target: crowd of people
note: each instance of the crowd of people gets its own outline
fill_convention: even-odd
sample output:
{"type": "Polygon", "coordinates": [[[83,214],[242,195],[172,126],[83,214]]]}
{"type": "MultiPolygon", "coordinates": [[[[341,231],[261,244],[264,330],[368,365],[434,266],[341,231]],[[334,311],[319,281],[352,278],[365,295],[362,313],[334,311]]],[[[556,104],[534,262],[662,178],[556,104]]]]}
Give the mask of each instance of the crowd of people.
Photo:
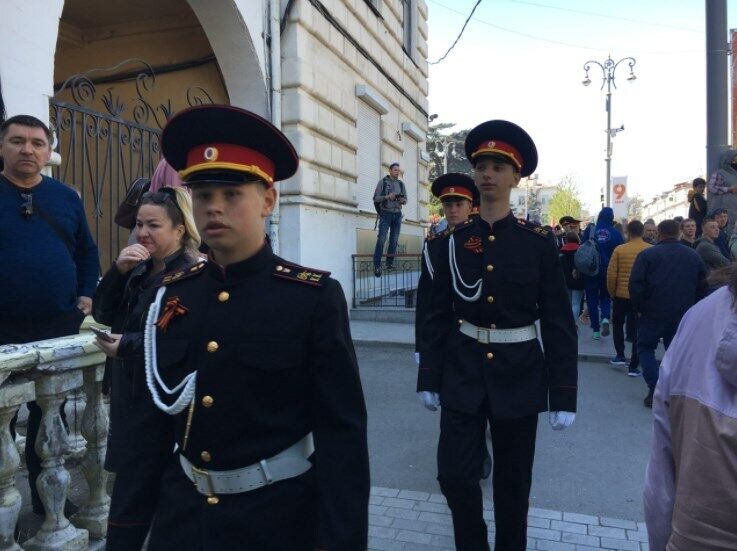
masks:
{"type": "Polygon", "coordinates": [[[661,341],[667,350],[685,312],[711,291],[706,279],[710,273],[729,266],[737,260],[737,238],[736,225],[723,206],[709,210],[705,195],[706,181],[700,177],[693,181],[689,197],[690,209],[688,218],[678,217],[655,224],[653,220],[631,220],[623,226],[615,222],[612,209],[604,206],[594,222],[582,230],[580,221],[570,216],[563,217],[556,231],[561,261],[575,318],[591,328],[593,339],[598,340],[612,333],[614,354],[610,361],[613,366],[627,366],[627,374],[632,377],[643,375],[648,389],[643,405],[651,408],[658,372],[655,351],[661,341]],[[590,249],[598,255],[595,271],[584,266],[586,256],[577,252],[583,243],[591,243],[590,249]],[[629,359],[624,351],[627,340],[632,344],[629,359]]]}

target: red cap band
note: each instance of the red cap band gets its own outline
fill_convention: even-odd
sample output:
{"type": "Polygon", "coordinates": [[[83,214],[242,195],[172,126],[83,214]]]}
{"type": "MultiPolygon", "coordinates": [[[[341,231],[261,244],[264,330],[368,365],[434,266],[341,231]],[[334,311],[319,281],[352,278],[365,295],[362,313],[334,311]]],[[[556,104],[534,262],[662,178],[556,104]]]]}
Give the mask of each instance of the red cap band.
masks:
{"type": "Polygon", "coordinates": [[[472,155],[472,158],[482,155],[496,154],[503,155],[511,159],[517,167],[519,169],[521,169],[523,164],[523,159],[519,152],[516,148],[505,142],[495,140],[491,140],[480,143],[480,145],[472,155]]]}
{"type": "Polygon", "coordinates": [[[473,195],[472,191],[464,187],[458,186],[450,186],[442,189],[441,193],[439,195],[439,199],[450,196],[457,196],[465,198],[472,201],[473,199],[473,195]]]}
{"type": "Polygon", "coordinates": [[[190,150],[187,156],[186,168],[180,172],[180,176],[184,178],[194,173],[207,170],[228,170],[250,174],[262,179],[269,185],[273,183],[275,168],[274,162],[267,156],[255,150],[243,146],[224,143],[215,143],[196,146],[190,150]]]}

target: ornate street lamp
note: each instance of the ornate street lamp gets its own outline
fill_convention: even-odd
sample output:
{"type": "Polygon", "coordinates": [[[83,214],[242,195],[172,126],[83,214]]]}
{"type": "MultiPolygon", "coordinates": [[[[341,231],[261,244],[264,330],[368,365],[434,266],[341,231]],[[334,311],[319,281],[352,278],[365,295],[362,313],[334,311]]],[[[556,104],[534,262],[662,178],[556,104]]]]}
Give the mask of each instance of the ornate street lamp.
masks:
{"type": "Polygon", "coordinates": [[[625,57],[615,62],[609,57],[602,63],[594,60],[590,60],[585,63],[583,67],[585,71],[585,77],[581,84],[588,87],[592,82],[589,76],[589,72],[594,65],[599,67],[602,72],[602,82],[601,89],[607,88],[605,109],[607,114],[607,126],[606,131],[607,137],[606,160],[606,206],[611,206],[611,187],[610,183],[611,177],[612,138],[620,131],[624,130],[624,126],[614,129],[611,128],[611,103],[612,87],[616,88],[615,75],[617,67],[623,62],[627,62],[630,71],[627,80],[631,82],[636,79],[633,69],[637,61],[632,57],[625,57]]]}

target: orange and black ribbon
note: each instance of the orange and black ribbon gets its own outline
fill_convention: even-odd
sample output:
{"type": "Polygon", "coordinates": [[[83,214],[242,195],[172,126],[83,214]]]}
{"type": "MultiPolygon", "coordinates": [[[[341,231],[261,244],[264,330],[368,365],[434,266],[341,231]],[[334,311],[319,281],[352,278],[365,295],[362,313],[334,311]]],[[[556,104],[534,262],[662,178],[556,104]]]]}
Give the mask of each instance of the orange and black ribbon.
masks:
{"type": "Polygon", "coordinates": [[[476,236],[473,236],[464,243],[464,247],[472,251],[477,254],[482,253],[482,242],[480,238],[476,236]]]}
{"type": "Polygon", "coordinates": [[[169,298],[165,304],[163,313],[155,324],[160,328],[162,332],[165,332],[170,321],[176,316],[186,314],[189,309],[182,305],[179,296],[169,298]]]}

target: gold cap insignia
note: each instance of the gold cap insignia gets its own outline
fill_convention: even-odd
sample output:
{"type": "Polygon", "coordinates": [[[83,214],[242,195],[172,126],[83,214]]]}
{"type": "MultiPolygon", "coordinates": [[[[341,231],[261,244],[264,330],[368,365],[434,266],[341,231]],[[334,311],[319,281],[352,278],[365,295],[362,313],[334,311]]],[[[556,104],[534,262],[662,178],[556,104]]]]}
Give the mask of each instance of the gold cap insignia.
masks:
{"type": "Polygon", "coordinates": [[[450,187],[449,189],[449,193],[453,193],[455,192],[455,188],[454,187],[450,187]]]}
{"type": "Polygon", "coordinates": [[[496,145],[494,141],[489,141],[488,144],[488,148],[492,149],[495,148],[495,144],[496,145]]]}
{"type": "Polygon", "coordinates": [[[211,161],[216,161],[218,157],[218,149],[214,147],[207,147],[204,151],[203,155],[205,160],[208,161],[213,162],[211,161]]]}

